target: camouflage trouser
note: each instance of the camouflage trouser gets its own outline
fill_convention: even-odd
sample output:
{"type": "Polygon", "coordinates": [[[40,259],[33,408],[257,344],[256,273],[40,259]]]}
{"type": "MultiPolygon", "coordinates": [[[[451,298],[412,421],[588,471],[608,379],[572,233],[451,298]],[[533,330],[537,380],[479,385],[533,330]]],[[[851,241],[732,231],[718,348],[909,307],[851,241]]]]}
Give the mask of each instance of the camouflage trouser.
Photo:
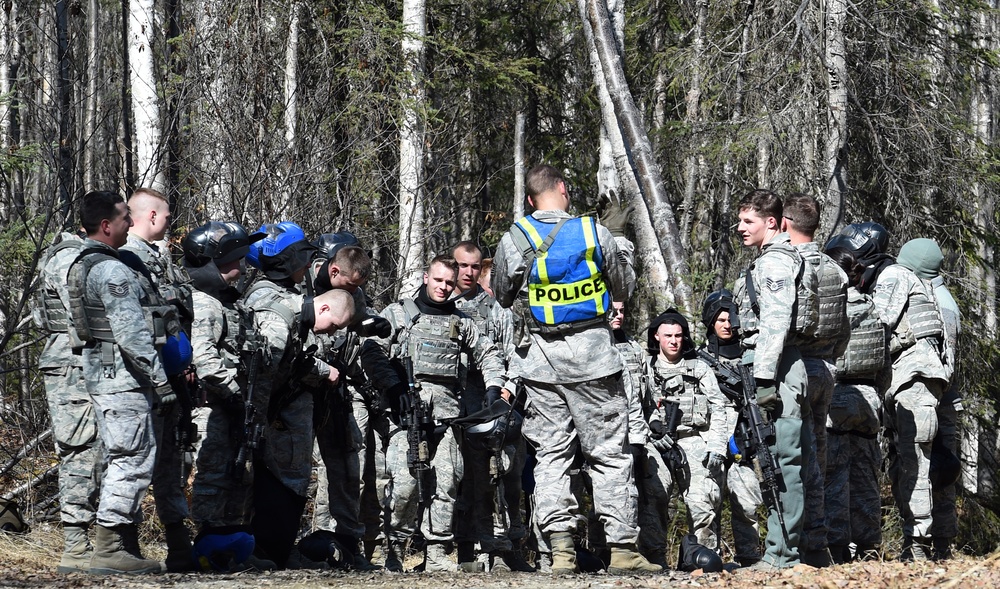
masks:
{"type": "Polygon", "coordinates": [[[625,449],[627,422],[626,399],[620,373],[584,383],[560,384],[525,381],[528,396],[523,429],[526,438],[536,450],[535,487],[536,517],[543,534],[548,536],[555,532],[573,532],[579,505],[572,493],[569,474],[576,452],[581,452],[591,467],[595,511],[603,525],[608,544],[634,544],[637,540],[637,492],[632,476],[632,459],[625,449]]]}
{"type": "Polygon", "coordinates": [[[183,479],[183,455],[177,443],[176,430],[180,415],[180,407],[175,404],[165,415],[153,414],[153,422],[156,438],[157,450],[152,482],[154,486],[152,490],[159,519],[165,525],[180,522],[189,516],[185,489],[187,481],[183,479]]]}
{"type": "MultiPolygon", "coordinates": [[[[941,489],[933,489],[933,523],[931,529],[931,536],[939,538],[953,538],[957,536],[958,530],[956,507],[955,506],[957,482],[941,489]]],[[[960,456],[959,438],[959,429],[960,413],[964,411],[960,398],[956,393],[952,395],[947,395],[938,406],[938,435],[945,446],[956,456],[960,456]]]]}
{"type": "Polygon", "coordinates": [[[759,482],[753,467],[749,464],[733,463],[728,465],[725,477],[725,484],[722,490],[723,498],[728,499],[730,506],[731,523],[734,539],[735,558],[739,561],[759,560],[761,556],[759,528],[757,509],[763,502],[759,482]]]}
{"type": "Polygon", "coordinates": [[[777,462],[782,479],[779,488],[779,495],[784,522],[785,538],[776,508],[769,508],[765,553],[762,560],[776,567],[788,567],[798,564],[805,512],[805,497],[804,476],[814,458],[812,454],[812,415],[807,399],[807,375],[797,348],[791,346],[783,349],[777,373],[778,394],[781,402],[781,414],[774,419],[775,431],[775,443],[769,447],[777,462]]]}
{"type": "Polygon", "coordinates": [[[917,380],[897,392],[885,408],[887,429],[892,433],[893,450],[888,471],[892,486],[893,494],[900,512],[903,535],[910,537],[927,537],[931,535],[933,501],[929,472],[932,443],[938,429],[937,405],[941,392],[941,385],[936,381],[917,380]]]}
{"type": "Polygon", "coordinates": [[[99,525],[109,527],[140,522],[142,517],[140,506],[152,480],[156,451],[156,443],[152,419],[151,391],[140,389],[102,394],[90,393],[98,425],[98,430],[106,452],[106,468],[100,486],[100,496],[96,520],[99,525]]]}
{"type": "Polygon", "coordinates": [[[808,401],[812,415],[811,423],[815,442],[812,449],[816,459],[811,462],[805,477],[806,514],[802,542],[804,550],[820,550],[827,547],[827,524],[825,514],[824,483],[827,455],[827,417],[833,393],[835,366],[819,358],[803,358],[808,378],[808,401]]]}
{"type": "Polygon", "coordinates": [[[499,517],[494,513],[494,540],[505,538],[511,542],[511,546],[521,541],[526,537],[527,533],[522,506],[522,476],[526,461],[526,443],[523,438],[519,436],[515,444],[506,446],[504,450],[505,463],[509,456],[509,465],[506,471],[502,476],[503,492],[506,509],[506,517],[499,517]]]}
{"type": "Polygon", "coordinates": [[[688,533],[696,535],[699,543],[714,550],[718,550],[718,538],[714,527],[714,523],[720,510],[721,498],[721,483],[723,476],[722,465],[712,471],[707,467],[708,451],[705,440],[696,432],[677,437],[677,443],[685,453],[690,471],[690,484],[681,494],[687,508],[688,533]]]}
{"type": "Polygon", "coordinates": [[[838,385],[835,389],[828,422],[828,454],[825,481],[827,520],[829,525],[828,538],[830,546],[845,546],[852,542],[863,547],[873,547],[881,544],[881,500],[878,480],[882,457],[878,439],[881,409],[881,402],[874,387],[862,384],[838,385]]]}
{"type": "Polygon", "coordinates": [[[526,535],[521,506],[522,483],[521,478],[525,463],[526,446],[523,438],[519,438],[516,444],[505,446],[502,451],[502,466],[505,470],[501,476],[503,512],[498,512],[496,485],[492,483],[490,468],[492,453],[474,449],[467,444],[462,447],[463,461],[465,465],[465,475],[462,480],[456,510],[455,534],[457,541],[477,542],[481,552],[492,552],[509,550],[526,535]]]}
{"type": "Polygon", "coordinates": [[[43,374],[47,403],[49,409],[56,449],[59,459],[59,493],[62,523],[69,525],[89,525],[95,521],[100,484],[103,471],[103,445],[98,435],[98,427],[94,408],[87,393],[82,368],[76,365],[44,369],[43,374]]]}
{"type": "Polygon", "coordinates": [[[206,417],[197,458],[191,512],[193,520],[199,528],[244,525],[249,524],[250,491],[252,487],[249,466],[252,461],[248,461],[247,469],[237,475],[233,472],[243,433],[244,413],[243,405],[235,401],[229,402],[210,398],[207,407],[201,408],[206,417]]]}
{"type": "Polygon", "coordinates": [[[316,444],[321,460],[317,473],[317,490],[314,514],[314,528],[327,530],[360,539],[365,535],[365,527],[360,520],[360,503],[364,485],[362,476],[367,449],[365,441],[368,433],[368,411],[363,402],[355,399],[352,403],[351,412],[338,415],[330,415],[316,424],[316,444]]]}
{"type": "Polygon", "coordinates": [[[389,481],[386,487],[386,502],[389,512],[389,538],[394,541],[403,541],[415,532],[417,519],[420,514],[420,531],[429,542],[445,542],[453,540],[454,515],[459,483],[463,475],[463,463],[458,438],[462,434],[458,426],[447,426],[436,442],[431,444],[431,467],[425,482],[425,491],[429,498],[429,505],[420,511],[417,482],[407,466],[407,443],[406,430],[398,429],[391,434],[386,455],[389,481]]]}
{"type": "Polygon", "coordinates": [[[636,480],[639,497],[638,523],[639,527],[638,540],[638,547],[642,554],[656,561],[662,560],[667,544],[668,533],[674,510],[671,507],[671,496],[673,492],[673,476],[661,453],[648,442],[645,447],[645,452],[634,456],[636,460],[636,480]]]}
{"type": "Polygon", "coordinates": [[[302,392],[289,401],[284,403],[274,420],[267,424],[264,435],[263,463],[279,482],[298,496],[304,498],[308,496],[308,489],[312,474],[312,452],[315,440],[313,414],[313,395],[307,392],[302,392]]]}

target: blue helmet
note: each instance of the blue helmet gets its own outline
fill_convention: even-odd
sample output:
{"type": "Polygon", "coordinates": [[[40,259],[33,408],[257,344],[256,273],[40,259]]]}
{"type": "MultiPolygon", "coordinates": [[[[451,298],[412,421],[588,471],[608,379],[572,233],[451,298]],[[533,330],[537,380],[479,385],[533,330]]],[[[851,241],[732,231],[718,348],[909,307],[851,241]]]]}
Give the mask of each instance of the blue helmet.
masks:
{"type": "Polygon", "coordinates": [[[307,266],[315,250],[315,246],[307,240],[304,232],[300,226],[290,221],[284,221],[276,224],[265,224],[256,232],[266,234],[264,238],[251,246],[247,258],[248,263],[262,270],[272,280],[285,280],[307,266]]]}

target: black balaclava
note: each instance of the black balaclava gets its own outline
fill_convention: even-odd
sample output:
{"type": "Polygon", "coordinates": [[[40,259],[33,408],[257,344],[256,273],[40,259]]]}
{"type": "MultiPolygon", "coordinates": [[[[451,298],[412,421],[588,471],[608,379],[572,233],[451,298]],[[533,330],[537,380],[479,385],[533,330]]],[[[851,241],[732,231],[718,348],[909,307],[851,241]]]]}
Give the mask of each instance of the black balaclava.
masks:
{"type": "Polygon", "coordinates": [[[427,294],[427,285],[421,285],[414,300],[418,308],[423,313],[431,315],[450,315],[455,314],[456,309],[454,300],[450,299],[444,302],[440,303],[431,300],[427,294]]]}
{"type": "Polygon", "coordinates": [[[237,288],[225,282],[214,260],[210,260],[207,264],[199,267],[185,267],[191,278],[194,288],[218,300],[224,304],[230,305],[234,303],[240,298],[241,294],[237,288]]]}

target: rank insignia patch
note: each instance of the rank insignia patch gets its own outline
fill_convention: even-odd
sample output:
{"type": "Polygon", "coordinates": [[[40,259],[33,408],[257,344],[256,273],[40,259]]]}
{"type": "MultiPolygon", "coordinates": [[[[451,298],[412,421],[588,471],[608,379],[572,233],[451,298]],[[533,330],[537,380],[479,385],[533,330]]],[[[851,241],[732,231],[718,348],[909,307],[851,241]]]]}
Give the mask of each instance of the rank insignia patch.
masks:
{"type": "Polygon", "coordinates": [[[108,285],[108,289],[111,295],[119,298],[127,296],[129,292],[129,286],[127,282],[119,284],[109,283],[108,285]]]}

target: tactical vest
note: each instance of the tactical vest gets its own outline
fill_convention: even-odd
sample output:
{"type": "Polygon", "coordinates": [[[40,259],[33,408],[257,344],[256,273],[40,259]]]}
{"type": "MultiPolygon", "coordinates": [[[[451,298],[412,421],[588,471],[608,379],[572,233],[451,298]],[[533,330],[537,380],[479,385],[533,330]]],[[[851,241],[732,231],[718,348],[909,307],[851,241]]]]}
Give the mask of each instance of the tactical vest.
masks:
{"type": "MultiPolygon", "coordinates": [[[[254,354],[262,349],[263,342],[258,333],[254,318],[255,313],[261,311],[269,311],[275,313],[282,319],[290,333],[294,335],[298,333],[301,314],[286,303],[286,290],[270,280],[263,279],[256,282],[245,292],[241,301],[236,304],[236,308],[239,315],[239,333],[237,337],[241,358],[248,371],[250,360],[254,354]],[[246,303],[254,293],[263,290],[269,290],[250,305],[246,303]]],[[[284,356],[280,368],[284,368],[290,365],[291,361],[301,350],[302,343],[298,337],[293,337],[292,341],[297,342],[297,349],[284,351],[284,356]]]]}
{"type": "MultiPolygon", "coordinates": [[[[96,342],[117,343],[107,317],[103,301],[93,300],[86,296],[86,281],[92,268],[99,263],[110,260],[121,261],[116,252],[105,248],[88,248],[82,250],[69,268],[67,285],[71,300],[77,300],[83,302],[71,309],[72,322],[81,344],[96,342]]],[[[171,305],[164,305],[155,291],[147,291],[140,301],[146,321],[153,334],[153,343],[156,348],[166,343],[166,338],[171,335],[175,336],[181,331],[175,308],[171,305]]]]}
{"type": "Polygon", "coordinates": [[[83,240],[73,236],[60,236],[60,240],[49,248],[41,265],[43,279],[36,289],[34,295],[34,307],[33,320],[38,327],[54,333],[68,333],[72,327],[70,319],[70,313],[65,307],[58,287],[65,288],[68,277],[63,277],[63,283],[54,287],[46,278],[48,265],[60,252],[71,250],[67,255],[78,255],[83,246],[83,240]]]}
{"type": "MultiPolygon", "coordinates": [[[[679,425],[701,430],[709,425],[710,411],[707,395],[700,393],[700,382],[694,373],[694,363],[682,359],[685,364],[683,371],[678,373],[665,376],[652,367],[654,389],[658,394],[654,397],[657,401],[661,398],[666,398],[679,404],[681,415],[679,425]]],[[[649,361],[655,364],[656,356],[649,361]]]]}
{"type": "Polygon", "coordinates": [[[456,307],[471,318],[479,330],[492,341],[496,343],[498,335],[496,331],[492,313],[493,307],[496,303],[492,297],[486,296],[480,296],[478,301],[473,304],[466,302],[461,303],[456,299],[456,307]]]}
{"type": "Polygon", "coordinates": [[[610,303],[610,298],[602,273],[604,258],[597,236],[596,222],[590,217],[563,219],[556,223],[549,223],[527,216],[517,220],[510,233],[521,252],[529,251],[530,262],[527,273],[529,330],[543,333],[563,331],[567,325],[580,328],[602,323],[610,303]],[[553,239],[558,232],[559,240],[553,239]]]}
{"type": "Polygon", "coordinates": [[[906,313],[910,329],[915,339],[927,338],[929,337],[943,339],[944,335],[944,325],[930,282],[920,279],[920,286],[919,293],[910,296],[907,304],[906,313]]]}
{"type": "MultiPolygon", "coordinates": [[[[788,256],[794,261],[796,268],[794,275],[796,295],[792,311],[792,322],[791,329],[792,333],[803,337],[812,338],[818,322],[817,294],[819,281],[817,274],[806,267],[806,262],[795,248],[787,243],[780,242],[769,245],[766,252],[774,252],[788,256]]],[[[757,290],[753,284],[752,271],[755,265],[751,264],[750,268],[745,273],[745,292],[749,300],[752,316],[742,330],[745,336],[758,331],[759,309],[757,290]]],[[[741,320],[745,319],[741,313],[741,320]]]]}
{"type": "Polygon", "coordinates": [[[147,247],[134,247],[124,246],[127,250],[133,253],[140,259],[155,281],[153,285],[165,303],[176,306],[179,311],[179,317],[186,332],[190,333],[191,322],[194,308],[192,296],[193,286],[190,278],[184,269],[169,263],[168,254],[153,255],[147,247]]]}
{"type": "Polygon", "coordinates": [[[838,378],[849,379],[874,379],[877,373],[887,365],[887,329],[879,316],[871,298],[851,287],[847,300],[847,310],[851,328],[851,336],[844,355],[836,360],[838,378]]]}
{"type": "Polygon", "coordinates": [[[404,356],[409,356],[412,360],[415,378],[437,381],[454,381],[458,380],[461,356],[460,333],[458,323],[459,318],[454,315],[438,315],[422,314],[413,299],[406,299],[401,302],[404,312],[407,327],[405,331],[405,342],[401,342],[405,347],[404,356]]]}
{"type": "Polygon", "coordinates": [[[818,340],[825,340],[840,336],[842,331],[845,308],[847,299],[846,286],[838,269],[830,258],[824,254],[817,252],[814,256],[804,257],[805,261],[816,266],[819,279],[817,294],[818,308],[818,315],[813,337],[818,340]]]}

